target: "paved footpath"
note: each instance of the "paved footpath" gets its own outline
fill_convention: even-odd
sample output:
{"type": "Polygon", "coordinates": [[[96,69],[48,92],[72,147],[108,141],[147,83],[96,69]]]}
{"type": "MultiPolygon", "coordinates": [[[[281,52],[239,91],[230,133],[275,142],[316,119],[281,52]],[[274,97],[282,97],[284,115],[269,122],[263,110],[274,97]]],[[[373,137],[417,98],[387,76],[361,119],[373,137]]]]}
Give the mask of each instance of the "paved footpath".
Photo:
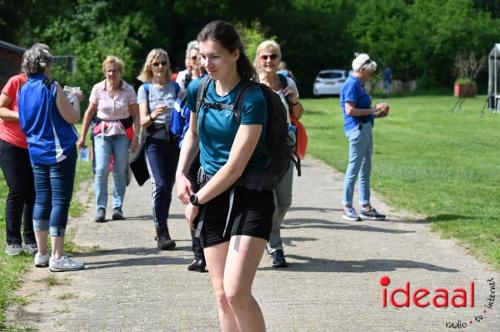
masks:
{"type": "MultiPolygon", "coordinates": [[[[375,195],[372,204],[389,215],[389,220],[382,222],[349,222],[342,219],[340,205],[343,176],[315,160],[308,159],[303,166],[303,177],[295,179],[293,208],[288,214],[282,232],[290,268],[280,270],[272,269],[269,256],[263,257],[254,285],[254,295],[262,307],[269,331],[500,331],[500,298],[488,309],[488,297],[492,292],[488,279],[498,283],[500,279],[498,272],[468,255],[464,248],[431,232],[427,223],[407,213],[394,211],[375,195]],[[412,295],[417,288],[428,288],[431,293],[421,303],[433,297],[436,288],[447,288],[450,293],[449,308],[436,308],[432,304],[421,309],[410,301],[410,307],[394,308],[388,299],[388,307],[383,307],[383,291],[387,288],[388,298],[395,288],[405,287],[407,281],[412,295]],[[452,308],[451,299],[455,288],[465,288],[467,308],[452,308]],[[380,285],[381,276],[388,276],[392,282],[386,288],[380,285]],[[474,308],[470,305],[470,282],[474,283],[474,308]],[[459,325],[461,329],[446,327],[447,322],[459,325]]],[[[83,248],[75,256],[86,261],[85,271],[54,274],[44,269],[34,269],[28,273],[18,294],[26,297],[28,305],[10,307],[7,312],[8,324],[33,327],[41,331],[218,331],[218,324],[214,298],[208,275],[186,271],[186,266],[192,258],[189,233],[183,217],[183,208],[176,198],[173,202],[170,223],[171,234],[177,243],[177,251],[160,251],[156,249],[150,210],[150,183],[140,188],[134,183],[128,187],[124,211],[128,220],[97,224],[93,222],[93,198],[87,198],[87,212],[79,219],[70,221],[70,228],[75,232],[74,241],[83,248]]],[[[404,302],[404,295],[394,297],[398,303],[404,302]]],[[[464,302],[459,298],[455,298],[455,305],[464,302]]],[[[437,304],[445,302],[442,295],[437,304]]],[[[426,294],[422,290],[417,296],[426,294]]]]}

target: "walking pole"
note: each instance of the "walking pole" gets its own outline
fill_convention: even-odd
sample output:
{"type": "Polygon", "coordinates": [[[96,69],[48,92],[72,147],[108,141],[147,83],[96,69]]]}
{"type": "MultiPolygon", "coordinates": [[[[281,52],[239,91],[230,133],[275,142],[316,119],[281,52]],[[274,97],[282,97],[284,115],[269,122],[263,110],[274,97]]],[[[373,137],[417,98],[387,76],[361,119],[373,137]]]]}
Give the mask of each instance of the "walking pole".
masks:
{"type": "Polygon", "coordinates": [[[464,97],[460,97],[459,99],[450,112],[453,113],[453,112],[457,112],[461,110],[461,107],[463,103],[465,100],[465,98],[464,97]]]}
{"type": "Polygon", "coordinates": [[[487,105],[488,105],[489,97],[487,97],[485,103],[484,103],[479,115],[481,118],[484,114],[484,112],[487,105]]]}

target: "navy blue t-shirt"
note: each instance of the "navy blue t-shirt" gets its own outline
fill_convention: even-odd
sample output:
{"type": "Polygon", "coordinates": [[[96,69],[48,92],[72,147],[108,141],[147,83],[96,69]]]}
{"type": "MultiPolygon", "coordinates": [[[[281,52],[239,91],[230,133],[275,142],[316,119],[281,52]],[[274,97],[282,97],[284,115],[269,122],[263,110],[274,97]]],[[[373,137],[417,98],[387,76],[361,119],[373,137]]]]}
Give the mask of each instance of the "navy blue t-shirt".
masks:
{"type": "Polygon", "coordinates": [[[350,75],[346,81],[341,91],[340,96],[340,104],[343,112],[344,118],[344,130],[346,133],[352,129],[357,127],[360,122],[369,122],[374,126],[374,115],[358,116],[351,116],[347,115],[345,108],[345,103],[350,102],[354,103],[356,108],[371,108],[371,98],[366,91],[361,80],[351,75],[350,75]]]}
{"type": "MultiPolygon", "coordinates": [[[[200,162],[205,172],[209,174],[215,174],[227,163],[232,145],[240,124],[235,117],[234,112],[229,110],[220,110],[208,107],[204,102],[197,115],[198,119],[197,127],[199,140],[200,152],[200,162]]],[[[265,147],[265,136],[267,125],[267,106],[266,101],[260,89],[254,89],[247,94],[243,102],[242,106],[240,122],[244,125],[261,124],[263,127],[259,141],[246,167],[245,172],[257,172],[266,170],[270,164],[270,159],[265,147]]],[[[224,96],[220,96],[216,93],[215,86],[215,81],[211,80],[206,92],[205,98],[208,102],[232,105],[234,102],[238,92],[242,86],[242,80],[237,84],[230,93],[224,96]]],[[[196,112],[196,98],[198,88],[202,80],[200,79],[190,83],[188,87],[187,104],[191,112],[196,112]]]]}

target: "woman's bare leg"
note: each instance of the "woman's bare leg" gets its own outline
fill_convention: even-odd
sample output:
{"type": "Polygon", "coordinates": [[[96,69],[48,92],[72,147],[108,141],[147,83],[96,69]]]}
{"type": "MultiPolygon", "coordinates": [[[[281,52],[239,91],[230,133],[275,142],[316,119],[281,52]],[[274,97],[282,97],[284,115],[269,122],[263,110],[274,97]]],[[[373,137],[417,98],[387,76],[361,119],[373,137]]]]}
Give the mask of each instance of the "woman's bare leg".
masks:
{"type": "Polygon", "coordinates": [[[233,311],[226,297],[223,284],[226,259],[229,245],[229,242],[226,242],[210,247],[204,249],[204,253],[207,266],[212,283],[216,298],[219,318],[222,332],[228,332],[239,331],[233,311]]]}

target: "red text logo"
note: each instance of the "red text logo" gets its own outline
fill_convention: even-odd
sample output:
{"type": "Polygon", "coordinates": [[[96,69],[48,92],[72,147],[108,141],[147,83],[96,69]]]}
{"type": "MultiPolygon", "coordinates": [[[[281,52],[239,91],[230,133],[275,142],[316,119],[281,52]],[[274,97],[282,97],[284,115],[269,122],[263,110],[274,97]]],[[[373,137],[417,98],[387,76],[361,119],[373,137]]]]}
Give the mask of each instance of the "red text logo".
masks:
{"type": "Polygon", "coordinates": [[[449,290],[445,288],[437,288],[433,290],[426,288],[417,288],[413,289],[409,281],[405,283],[404,287],[400,287],[391,289],[388,288],[391,282],[390,276],[384,276],[380,278],[380,284],[382,287],[382,306],[387,307],[389,302],[395,308],[409,307],[412,305],[422,308],[432,305],[437,308],[445,308],[450,306],[455,308],[464,307],[474,307],[474,282],[471,282],[468,287],[460,287],[449,290]]]}

